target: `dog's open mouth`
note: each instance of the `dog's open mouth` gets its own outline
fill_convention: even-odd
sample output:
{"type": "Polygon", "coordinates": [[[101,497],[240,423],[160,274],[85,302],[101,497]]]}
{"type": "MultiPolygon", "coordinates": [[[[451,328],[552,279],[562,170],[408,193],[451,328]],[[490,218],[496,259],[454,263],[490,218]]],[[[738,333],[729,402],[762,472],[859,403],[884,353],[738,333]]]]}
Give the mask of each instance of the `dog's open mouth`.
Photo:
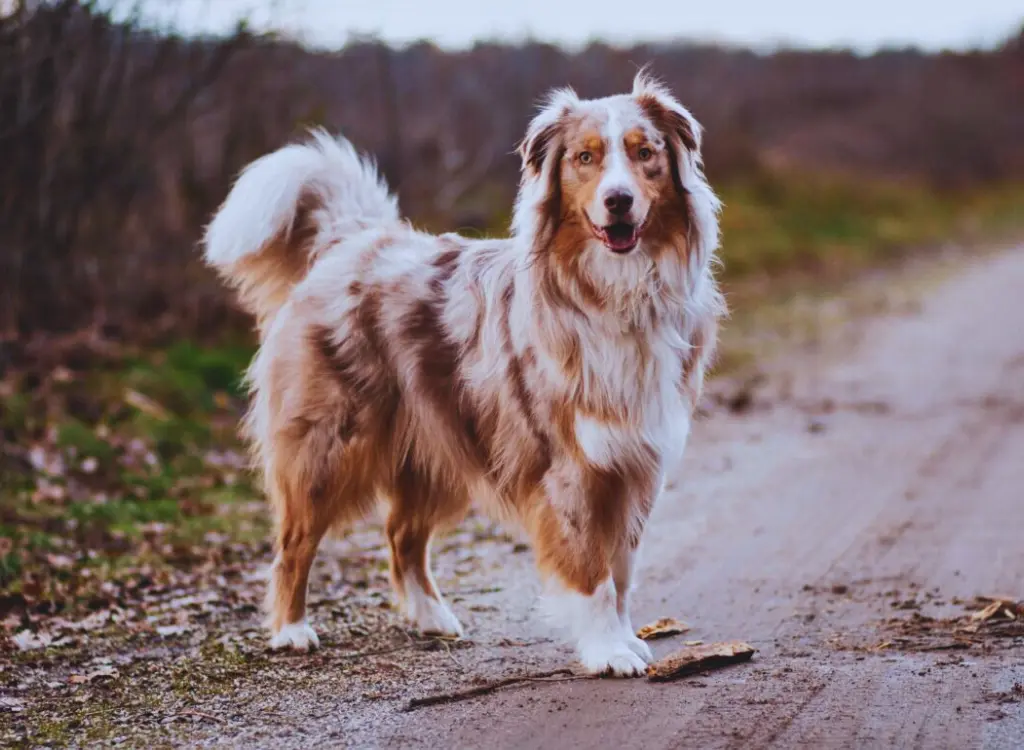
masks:
{"type": "Polygon", "coordinates": [[[617,254],[624,254],[633,250],[638,243],[643,226],[624,221],[620,221],[601,227],[591,224],[596,235],[608,249],[617,254]]]}

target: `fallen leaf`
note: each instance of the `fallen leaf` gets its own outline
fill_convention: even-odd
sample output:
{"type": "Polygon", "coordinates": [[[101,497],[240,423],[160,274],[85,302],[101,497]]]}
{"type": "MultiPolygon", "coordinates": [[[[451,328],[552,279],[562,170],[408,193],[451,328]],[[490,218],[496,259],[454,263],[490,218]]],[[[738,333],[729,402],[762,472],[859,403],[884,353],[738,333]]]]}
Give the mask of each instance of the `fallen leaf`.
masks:
{"type": "Polygon", "coordinates": [[[972,613],[970,617],[971,621],[984,623],[990,620],[1008,621],[1014,621],[1024,616],[1024,601],[1018,601],[1015,597],[1005,596],[977,596],[974,601],[979,605],[986,604],[981,610],[972,613]]]}
{"type": "Polygon", "coordinates": [[[156,632],[163,637],[168,637],[182,634],[188,632],[191,628],[186,625],[170,625],[166,626],[160,626],[155,628],[156,632]]]}
{"type": "Polygon", "coordinates": [[[169,419],[170,415],[164,407],[152,399],[134,390],[128,389],[124,395],[124,402],[142,412],[148,416],[161,421],[165,421],[169,419]]]}
{"type": "Polygon", "coordinates": [[[49,451],[44,445],[33,445],[28,452],[29,461],[35,471],[55,477],[63,476],[66,469],[63,458],[59,453],[49,451]]]}
{"type": "Polygon", "coordinates": [[[72,568],[74,564],[74,559],[70,556],[58,554],[47,554],[46,559],[48,564],[55,569],[60,570],[67,570],[72,568]]]}
{"type": "Polygon", "coordinates": [[[642,627],[636,633],[637,637],[643,640],[653,640],[687,632],[691,629],[689,625],[679,620],[669,617],[665,617],[642,627]]]}
{"type": "Polygon", "coordinates": [[[24,708],[24,703],[21,699],[5,696],[0,696],[0,712],[8,711],[11,712],[21,712],[24,708]]]}
{"type": "Polygon", "coordinates": [[[24,651],[34,650],[44,648],[50,645],[53,641],[53,636],[43,632],[37,633],[27,630],[23,630],[12,637],[12,640],[19,650],[24,651]]]}
{"type": "Polygon", "coordinates": [[[975,612],[971,614],[971,620],[976,621],[987,621],[997,614],[1004,606],[1004,602],[1000,601],[994,601],[987,605],[984,609],[975,612]]]}
{"type": "Polygon", "coordinates": [[[104,666],[92,672],[82,675],[75,674],[69,677],[70,684],[90,684],[96,682],[115,679],[119,676],[117,671],[111,666],[104,666]]]}
{"type": "Polygon", "coordinates": [[[647,672],[649,681],[666,681],[680,678],[700,672],[750,660],[755,652],[754,648],[744,642],[732,641],[685,648],[675,652],[649,666],[647,672]]]}
{"type": "Polygon", "coordinates": [[[77,624],[78,628],[85,631],[90,631],[99,629],[105,626],[111,620],[112,612],[109,610],[101,610],[88,616],[77,624]]]}
{"type": "Polygon", "coordinates": [[[986,596],[977,596],[976,599],[979,602],[1000,602],[1006,604],[1015,604],[1017,601],[1016,597],[1011,596],[990,595],[986,596]]]}
{"type": "Polygon", "coordinates": [[[981,610],[971,613],[970,620],[976,623],[986,623],[991,620],[1006,621],[1014,621],[1024,615],[1024,602],[1019,602],[1011,597],[977,597],[976,602],[989,602],[981,610]]]}

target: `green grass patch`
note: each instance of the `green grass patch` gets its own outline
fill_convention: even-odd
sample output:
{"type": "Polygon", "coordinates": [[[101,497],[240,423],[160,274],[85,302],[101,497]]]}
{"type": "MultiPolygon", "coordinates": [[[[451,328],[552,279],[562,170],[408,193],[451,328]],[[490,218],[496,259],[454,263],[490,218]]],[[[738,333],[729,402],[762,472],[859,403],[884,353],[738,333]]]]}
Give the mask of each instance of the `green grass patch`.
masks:
{"type": "Polygon", "coordinates": [[[59,600],[61,607],[74,606],[74,600],[94,600],[104,581],[135,577],[143,565],[151,572],[176,565],[187,571],[212,554],[225,555],[225,545],[254,543],[266,537],[268,522],[247,468],[247,454],[236,433],[245,405],[241,379],[253,351],[251,344],[207,348],[183,341],[160,351],[131,351],[71,370],[13,372],[1,384],[15,411],[3,411],[0,498],[0,595],[19,595],[33,605],[59,600]]]}
{"type": "Polygon", "coordinates": [[[875,182],[830,176],[794,176],[764,175],[758,178],[719,186],[725,206],[722,216],[722,277],[725,282],[793,274],[813,278],[831,278],[897,259],[909,252],[951,241],[967,242],[1024,229],[1024,185],[1008,185],[961,192],[945,192],[913,183],[875,182]]]}
{"type": "Polygon", "coordinates": [[[244,395],[243,375],[253,353],[251,346],[230,346],[215,348],[204,348],[190,342],[180,342],[161,352],[126,362],[118,384],[144,394],[165,409],[181,416],[216,409],[218,393],[228,397],[238,398],[244,395]]]}
{"type": "Polygon", "coordinates": [[[125,498],[120,498],[102,502],[73,502],[64,506],[64,515],[82,525],[99,526],[116,531],[132,532],[136,526],[155,522],[170,523],[177,521],[182,517],[180,506],[176,500],[166,498],[160,499],[148,499],[142,502],[125,498]]]}

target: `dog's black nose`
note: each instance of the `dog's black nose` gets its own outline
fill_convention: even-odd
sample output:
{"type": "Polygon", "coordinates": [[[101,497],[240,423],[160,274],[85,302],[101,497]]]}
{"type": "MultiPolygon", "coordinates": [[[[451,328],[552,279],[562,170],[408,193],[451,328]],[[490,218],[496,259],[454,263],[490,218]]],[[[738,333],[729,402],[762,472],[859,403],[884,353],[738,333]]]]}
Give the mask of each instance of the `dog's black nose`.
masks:
{"type": "Polygon", "coordinates": [[[633,204],[633,197],[629,192],[617,190],[607,194],[604,199],[604,204],[607,210],[612,214],[617,216],[621,216],[629,212],[633,204]]]}

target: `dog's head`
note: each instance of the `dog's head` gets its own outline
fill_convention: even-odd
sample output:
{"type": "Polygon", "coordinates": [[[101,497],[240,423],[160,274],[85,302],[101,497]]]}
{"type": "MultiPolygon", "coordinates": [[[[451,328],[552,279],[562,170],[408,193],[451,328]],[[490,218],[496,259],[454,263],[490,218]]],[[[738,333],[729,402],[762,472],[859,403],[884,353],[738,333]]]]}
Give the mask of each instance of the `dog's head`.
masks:
{"type": "Polygon", "coordinates": [[[645,259],[648,263],[666,254],[674,254],[686,265],[694,251],[705,257],[717,246],[717,212],[719,204],[703,177],[700,153],[701,127],[689,112],[664,87],[643,73],[636,76],[632,93],[584,101],[569,89],[554,91],[530,125],[520,148],[523,166],[523,180],[513,228],[518,236],[532,236],[536,254],[559,254],[576,268],[601,265],[605,277],[614,272],[616,258],[623,272],[645,259]]]}

